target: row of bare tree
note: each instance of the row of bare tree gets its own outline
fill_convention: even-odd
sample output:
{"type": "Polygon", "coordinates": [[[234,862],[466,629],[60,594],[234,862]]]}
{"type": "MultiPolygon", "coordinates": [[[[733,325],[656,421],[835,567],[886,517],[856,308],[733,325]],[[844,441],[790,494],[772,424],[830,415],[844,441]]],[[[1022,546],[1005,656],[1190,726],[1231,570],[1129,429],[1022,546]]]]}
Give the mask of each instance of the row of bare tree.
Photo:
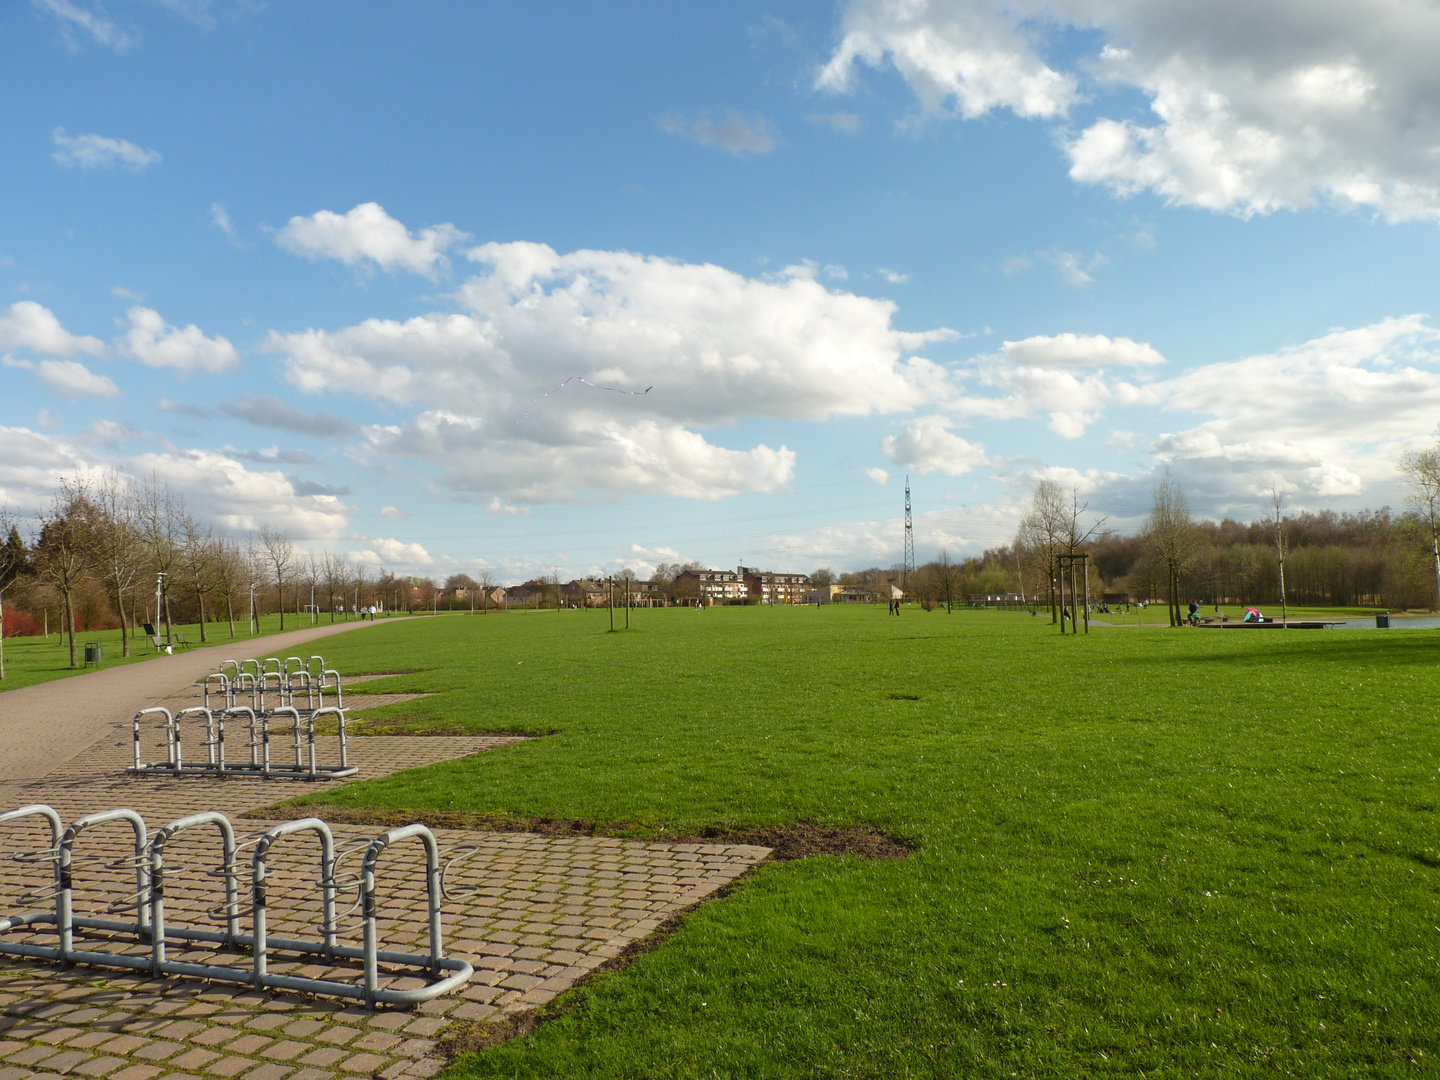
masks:
{"type": "Polygon", "coordinates": [[[1191,600],[1203,602],[1278,603],[1284,619],[1290,602],[1342,606],[1434,607],[1440,599],[1440,448],[1406,456],[1399,466],[1412,487],[1406,514],[1395,516],[1389,510],[1344,514],[1330,512],[1285,514],[1283,493],[1277,485],[1269,491],[1270,515],[1247,525],[1231,520],[1195,521],[1181,486],[1167,472],[1153,492],[1151,512],[1139,534],[1124,537],[1104,528],[1104,516],[1087,515],[1074,490],[1067,493],[1051,480],[1040,482],[1012,547],[986,553],[982,561],[994,564],[1013,560],[1019,593],[1049,598],[1053,616],[1057,556],[1089,553],[1098,577],[1086,583],[1086,597],[1095,601],[1111,590],[1143,600],[1165,599],[1173,625],[1183,621],[1182,605],[1191,600]]]}
{"type": "MultiPolygon", "coordinates": [[[[154,476],[136,486],[112,471],[95,478],[64,477],[48,508],[39,516],[28,544],[21,536],[17,523],[0,510],[0,627],[4,627],[6,590],[23,589],[33,608],[58,603],[62,631],[68,638],[71,666],[78,664],[75,642],[77,601],[83,600],[93,609],[99,596],[105,601],[99,619],[119,620],[123,656],[129,656],[134,628],[145,621],[161,627],[167,644],[173,639],[172,607],[199,623],[200,641],[207,641],[207,622],[223,616],[235,637],[237,610],[254,633],[264,610],[279,610],[282,630],[288,610],[298,616],[305,602],[315,611],[322,592],[333,622],[337,608],[353,615],[377,591],[387,598],[398,578],[328,552],[318,557],[299,552],[284,531],[266,524],[243,540],[217,535],[211,523],[189,511],[183,498],[154,476]]],[[[3,637],[0,633],[0,679],[4,678],[3,637]]]]}

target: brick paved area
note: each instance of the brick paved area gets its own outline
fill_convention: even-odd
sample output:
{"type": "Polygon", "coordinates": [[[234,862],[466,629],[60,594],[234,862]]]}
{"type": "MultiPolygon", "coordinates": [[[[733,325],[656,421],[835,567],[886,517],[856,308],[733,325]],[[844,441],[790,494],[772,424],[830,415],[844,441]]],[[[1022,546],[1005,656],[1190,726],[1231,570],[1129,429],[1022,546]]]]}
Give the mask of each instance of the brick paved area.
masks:
{"type": "MultiPolygon", "coordinates": [[[[441,846],[473,848],[446,876],[452,892],[468,894],[445,905],[446,951],[470,959],[477,973],[462,991],[411,1010],[368,1011],[344,1002],[255,992],[218,983],[164,979],[86,967],[63,971],[52,965],[0,956],[0,1079],[59,1074],[122,1080],[193,1076],[277,1080],[378,1076],[388,1079],[429,1076],[444,1066],[435,1039],[449,1026],[534,1009],[683,909],[737,879],[768,853],[765,848],[649,844],[601,838],[549,839],[533,835],[436,830],[441,846]]],[[[131,748],[127,715],[118,719],[89,747],[42,778],[0,785],[3,808],[41,801],[56,807],[67,824],[81,814],[123,806],[140,811],[152,831],[185,814],[212,808],[228,814],[242,835],[271,825],[238,816],[314,786],[284,781],[142,778],[124,776],[131,748]]],[[[167,853],[167,890],[168,924],[219,926],[206,912],[221,905],[219,880],[206,872],[221,861],[213,829],[180,835],[167,853]]],[[[298,938],[318,937],[317,844],[299,835],[276,845],[270,891],[271,933],[298,938]]],[[[387,851],[381,866],[381,947],[424,952],[424,880],[419,845],[387,851]]],[[[351,758],[363,778],[511,745],[517,737],[372,737],[351,739],[351,758]]],[[[128,827],[107,824],[81,836],[75,855],[104,857],[76,870],[76,914],[96,914],[134,888],[132,872],[113,861],[131,844],[128,827]]],[[[46,884],[50,866],[10,857],[49,843],[39,824],[15,824],[0,831],[0,914],[15,912],[22,892],[46,884]]],[[[341,963],[295,961],[271,969],[358,981],[358,971],[341,963]]],[[[177,948],[172,957],[246,965],[249,958],[206,948],[177,948]]],[[[383,830],[335,826],[338,849],[383,830]]],[[[137,945],[88,935],[87,948],[139,952],[137,945]]],[[[358,943],[358,917],[341,918],[342,942],[358,943]]],[[[334,739],[322,740],[322,760],[335,760],[334,739]]],[[[352,714],[378,699],[356,695],[352,714]]],[[[195,704],[195,691],[185,691],[173,705],[195,704]]],[[[353,894],[339,898],[342,912],[354,899],[353,894]]],[[[31,939],[49,945],[53,934],[31,939]]],[[[5,940],[27,940],[14,931],[5,940]]]]}

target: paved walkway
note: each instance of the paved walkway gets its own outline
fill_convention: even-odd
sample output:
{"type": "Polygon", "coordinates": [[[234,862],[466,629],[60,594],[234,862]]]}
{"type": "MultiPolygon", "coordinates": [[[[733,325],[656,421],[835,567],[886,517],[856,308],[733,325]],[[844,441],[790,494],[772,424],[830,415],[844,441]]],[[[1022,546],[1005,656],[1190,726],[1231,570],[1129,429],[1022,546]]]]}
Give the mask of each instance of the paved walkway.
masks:
{"type": "MultiPolygon", "coordinates": [[[[316,1080],[373,1075],[391,1080],[432,1075],[445,1064],[436,1040],[446,1029],[538,1007],[684,909],[736,879],[769,853],[764,848],[649,844],[601,838],[555,840],[533,835],[436,830],[441,846],[472,849],[446,875],[452,894],[467,893],[444,907],[447,949],[472,961],[477,973],[462,991],[412,1010],[368,1011],[341,1001],[259,994],[224,984],[143,976],[86,967],[63,971],[51,965],[0,956],[0,1080],[59,1074],[120,1080],[238,1076],[246,1080],[316,1080]]],[[[196,681],[223,657],[212,649],[0,694],[0,809],[40,801],[54,806],[67,823],[84,813],[124,806],[139,811],[152,831],[185,814],[212,808],[228,814],[241,834],[270,825],[237,818],[312,787],[290,781],[129,778],[130,718],[140,706],[198,704],[196,681]]],[[[314,843],[298,836],[276,845],[269,896],[272,933],[313,938],[318,915],[314,843]]],[[[219,861],[213,835],[197,829],[167,849],[167,863],[183,868],[166,877],[167,923],[216,926],[207,912],[221,904],[218,880],[206,872],[219,861]]],[[[512,745],[521,738],[372,736],[351,739],[351,758],[364,778],[512,745]]],[[[386,854],[381,884],[380,946],[423,952],[423,874],[416,847],[386,854]]],[[[132,872],[114,862],[131,842],[127,828],[101,825],[77,844],[76,913],[98,914],[134,887],[132,872]]],[[[49,844],[43,828],[19,823],[0,830],[0,915],[20,909],[22,893],[47,884],[50,864],[12,858],[49,844]]],[[[298,962],[272,965],[272,970],[352,978],[353,969],[298,962]]],[[[303,632],[256,642],[279,654],[326,633],[303,632]]],[[[380,828],[336,826],[337,848],[371,838],[380,828]]],[[[198,948],[174,957],[227,963],[226,954],[198,948]]],[[[135,945],[91,940],[89,947],[136,953],[135,945]]],[[[351,914],[340,940],[358,944],[358,920],[351,914]]],[[[346,695],[352,718],[364,712],[366,697],[346,695]]],[[[334,739],[321,739],[321,761],[335,760],[334,739]]],[[[54,935],[37,934],[32,941],[51,944],[54,935]]],[[[28,940],[16,931],[4,940],[28,940]]]]}
{"type": "Polygon", "coordinates": [[[158,656],[153,659],[17,689],[0,692],[0,784],[44,775],[54,766],[87,749],[117,724],[128,724],[135,711],[172,699],[178,692],[214,670],[227,657],[286,655],[301,646],[336,634],[367,629],[384,623],[353,622],[313,627],[257,638],[237,639],[229,649],[217,646],[158,656]]]}

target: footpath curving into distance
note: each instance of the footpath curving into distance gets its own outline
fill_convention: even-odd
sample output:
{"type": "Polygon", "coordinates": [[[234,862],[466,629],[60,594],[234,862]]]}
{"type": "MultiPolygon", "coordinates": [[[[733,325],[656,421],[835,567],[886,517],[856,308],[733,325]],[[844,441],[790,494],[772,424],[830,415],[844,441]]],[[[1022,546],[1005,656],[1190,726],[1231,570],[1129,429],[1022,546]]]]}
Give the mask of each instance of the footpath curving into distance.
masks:
{"type": "Polygon", "coordinates": [[[128,728],[131,716],[140,709],[163,703],[183,692],[230,655],[283,655],[299,646],[340,633],[364,629],[385,624],[363,621],[314,627],[256,638],[236,638],[229,650],[219,645],[42,683],[0,693],[0,795],[8,784],[40,777],[85,751],[120,725],[128,728]]]}

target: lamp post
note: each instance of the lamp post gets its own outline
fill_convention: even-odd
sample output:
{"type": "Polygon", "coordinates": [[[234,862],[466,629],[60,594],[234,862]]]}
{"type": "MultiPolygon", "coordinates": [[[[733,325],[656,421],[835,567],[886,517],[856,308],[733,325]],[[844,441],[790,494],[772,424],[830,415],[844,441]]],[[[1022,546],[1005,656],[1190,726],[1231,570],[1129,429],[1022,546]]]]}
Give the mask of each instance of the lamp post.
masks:
{"type": "Polygon", "coordinates": [[[169,641],[169,619],[164,617],[169,612],[162,608],[163,600],[163,582],[167,575],[163,572],[157,572],[156,579],[156,616],[157,622],[164,620],[166,627],[167,645],[169,641]]]}

